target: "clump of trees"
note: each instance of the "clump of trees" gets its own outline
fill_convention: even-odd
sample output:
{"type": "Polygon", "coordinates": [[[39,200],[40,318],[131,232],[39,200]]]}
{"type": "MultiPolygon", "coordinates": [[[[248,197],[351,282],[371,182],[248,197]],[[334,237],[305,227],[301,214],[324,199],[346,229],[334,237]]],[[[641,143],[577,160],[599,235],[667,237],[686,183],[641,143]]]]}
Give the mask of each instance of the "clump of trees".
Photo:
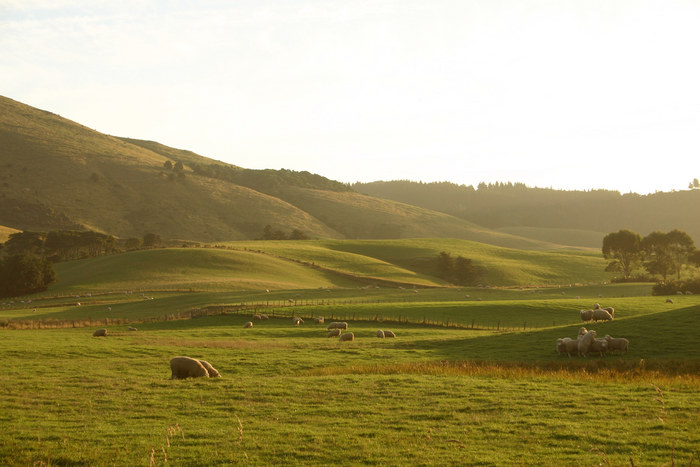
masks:
{"type": "Polygon", "coordinates": [[[288,233],[278,229],[273,229],[272,225],[266,225],[263,230],[262,240],[308,240],[309,238],[304,232],[298,229],[294,229],[288,233]]]}
{"type": "Polygon", "coordinates": [[[166,160],[163,166],[166,171],[167,177],[169,181],[174,181],[178,178],[183,180],[185,177],[184,166],[182,162],[178,161],[174,163],[170,160],[166,160]]]}
{"type": "Polygon", "coordinates": [[[24,295],[44,291],[52,283],[56,281],[56,274],[53,268],[53,264],[47,258],[28,253],[11,255],[0,258],[0,297],[10,297],[24,295]]]}
{"type": "Polygon", "coordinates": [[[471,285],[476,285],[480,280],[485,272],[483,268],[475,265],[471,259],[460,256],[454,257],[448,252],[442,251],[437,258],[436,275],[446,281],[453,284],[466,286],[471,285]]]}
{"type": "Polygon", "coordinates": [[[61,231],[37,232],[25,231],[12,234],[4,244],[4,250],[8,255],[29,254],[48,258],[51,262],[56,262],[98,256],[113,253],[117,248],[117,239],[113,236],[91,231],[61,231]]]}
{"type": "Polygon", "coordinates": [[[684,270],[692,274],[700,267],[700,252],[696,249],[693,239],[685,232],[675,229],[669,232],[654,231],[645,237],[626,229],[605,235],[603,241],[602,252],[605,258],[610,261],[605,271],[621,272],[623,276],[621,280],[626,281],[635,280],[640,277],[632,275],[637,271],[644,270],[652,277],[659,278],[659,284],[654,290],[660,294],[682,291],[700,292],[695,280],[681,281],[684,270]]]}

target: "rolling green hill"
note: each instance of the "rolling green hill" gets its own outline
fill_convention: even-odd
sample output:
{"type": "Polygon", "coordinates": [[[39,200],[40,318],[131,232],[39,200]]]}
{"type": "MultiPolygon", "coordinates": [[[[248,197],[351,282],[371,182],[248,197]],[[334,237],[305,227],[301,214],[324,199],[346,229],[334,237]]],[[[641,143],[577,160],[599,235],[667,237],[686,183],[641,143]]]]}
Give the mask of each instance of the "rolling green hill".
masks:
{"type": "Polygon", "coordinates": [[[493,231],[449,215],[355,193],[343,184],[306,172],[245,169],[153,142],[108,136],[53,114],[0,96],[0,224],[17,230],[88,229],[125,238],[155,233],[163,238],[208,242],[259,238],[267,224],[283,231],[300,230],[311,238],[348,238],[451,237],[487,241],[500,245],[539,249],[557,248],[553,243],[531,240],[493,231]],[[184,168],[178,172],[166,166],[168,162],[182,162],[184,168]]]}

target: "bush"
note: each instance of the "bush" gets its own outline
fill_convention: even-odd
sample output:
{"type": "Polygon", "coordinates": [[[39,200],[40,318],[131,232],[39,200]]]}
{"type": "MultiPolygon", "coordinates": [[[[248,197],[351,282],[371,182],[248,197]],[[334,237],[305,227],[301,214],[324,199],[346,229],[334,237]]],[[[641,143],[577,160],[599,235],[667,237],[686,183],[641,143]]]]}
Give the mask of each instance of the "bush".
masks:
{"type": "Polygon", "coordinates": [[[658,296],[659,295],[674,295],[680,292],[684,294],[688,292],[695,294],[700,293],[700,279],[692,279],[694,280],[664,282],[656,284],[652,289],[652,295],[658,296]]]}
{"type": "Polygon", "coordinates": [[[0,296],[5,297],[19,296],[33,293],[43,291],[52,283],[56,281],[56,275],[52,263],[45,258],[30,254],[20,254],[6,257],[0,263],[0,296]]]}

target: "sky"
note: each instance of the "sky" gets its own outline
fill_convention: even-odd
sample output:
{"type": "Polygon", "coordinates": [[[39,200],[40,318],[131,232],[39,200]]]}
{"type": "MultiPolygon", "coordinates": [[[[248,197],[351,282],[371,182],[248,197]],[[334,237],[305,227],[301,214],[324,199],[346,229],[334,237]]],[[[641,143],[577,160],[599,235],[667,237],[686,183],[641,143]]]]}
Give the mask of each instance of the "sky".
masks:
{"type": "Polygon", "coordinates": [[[346,183],[383,180],[444,181],[467,185],[501,182],[523,183],[532,187],[578,190],[604,189],[643,194],[685,189],[700,172],[700,0],[200,0],[196,1],[96,0],[0,0],[0,95],[55,113],[106,134],[154,141],[247,168],[307,171],[346,183]]]}

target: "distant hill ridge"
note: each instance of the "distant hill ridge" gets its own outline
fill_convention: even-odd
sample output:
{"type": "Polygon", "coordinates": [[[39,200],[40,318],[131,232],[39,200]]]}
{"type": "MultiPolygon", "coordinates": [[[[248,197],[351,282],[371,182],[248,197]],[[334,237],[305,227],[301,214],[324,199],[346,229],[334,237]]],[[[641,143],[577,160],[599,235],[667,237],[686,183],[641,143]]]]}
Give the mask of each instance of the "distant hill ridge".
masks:
{"type": "Polygon", "coordinates": [[[0,227],[17,230],[89,229],[123,238],[138,237],[153,232],[166,239],[212,242],[260,238],[266,225],[287,232],[297,229],[311,237],[332,239],[457,238],[513,248],[543,250],[569,247],[600,248],[603,234],[623,227],[641,231],[679,228],[700,239],[699,192],[662,193],[648,197],[621,196],[615,192],[567,192],[526,188],[495,190],[471,190],[451,184],[421,184],[410,182],[380,182],[350,186],[307,171],[247,169],[155,142],[106,135],[46,111],[0,96],[0,227]],[[180,161],[177,171],[171,166],[180,161]]]}

